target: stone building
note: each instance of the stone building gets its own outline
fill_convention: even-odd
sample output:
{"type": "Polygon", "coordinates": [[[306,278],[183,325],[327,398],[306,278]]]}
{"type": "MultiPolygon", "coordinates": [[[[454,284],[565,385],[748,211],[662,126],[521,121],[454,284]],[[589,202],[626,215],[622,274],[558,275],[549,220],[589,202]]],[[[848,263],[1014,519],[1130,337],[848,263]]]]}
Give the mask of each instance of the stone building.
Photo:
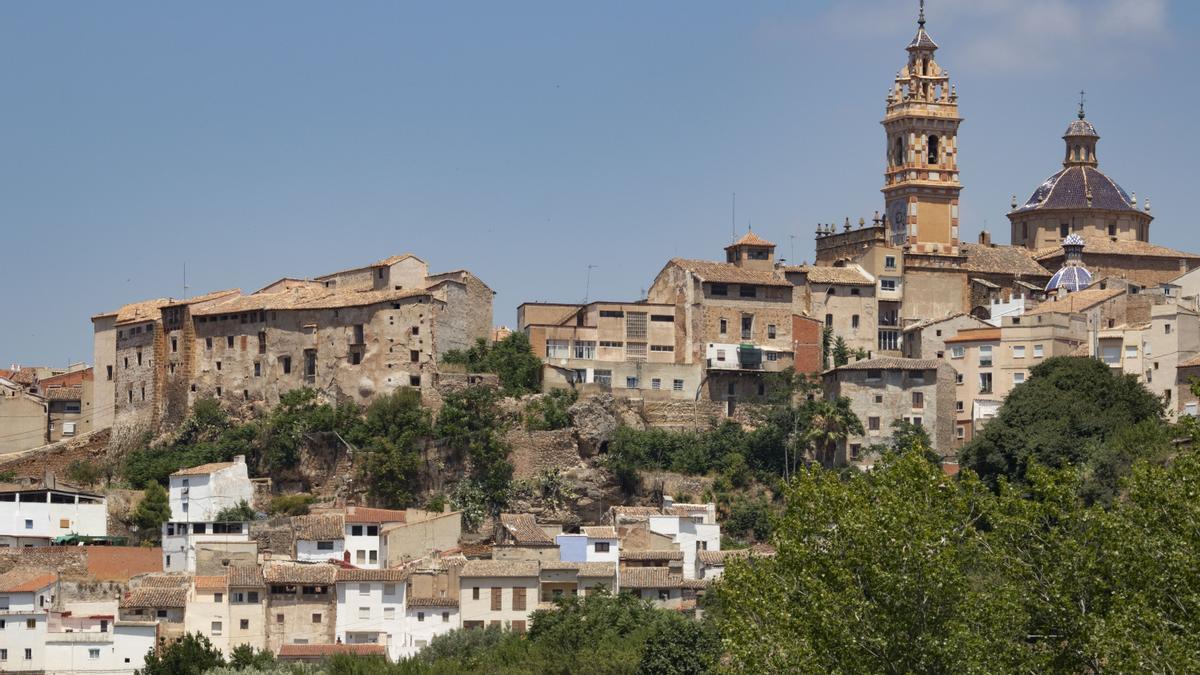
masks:
{"type": "Polygon", "coordinates": [[[787,279],[796,286],[793,292],[793,311],[795,315],[811,317],[821,322],[824,327],[832,330],[835,337],[841,337],[851,350],[875,351],[898,344],[898,340],[888,340],[883,337],[883,331],[899,334],[899,303],[882,299],[899,290],[894,283],[884,286],[882,280],[877,290],[877,279],[855,263],[842,266],[807,266],[782,268],[787,279]]]}
{"type": "Polygon", "coordinates": [[[848,398],[853,411],[863,424],[863,435],[850,435],[840,443],[832,464],[871,467],[878,458],[871,446],[891,446],[894,422],[901,420],[926,428],[935,453],[948,457],[954,456],[952,445],[955,375],[953,369],[943,361],[932,359],[909,359],[890,357],[880,357],[853,362],[827,371],[823,375],[826,398],[848,398]]]}
{"type": "Polygon", "coordinates": [[[5,378],[0,378],[0,436],[0,456],[40,446],[47,443],[47,402],[45,398],[29,391],[25,386],[5,378]]]}
{"type": "Polygon", "coordinates": [[[934,318],[912,324],[904,328],[904,344],[903,357],[908,358],[943,358],[947,340],[954,337],[962,330],[990,327],[988,323],[969,314],[961,312],[942,317],[934,318]]]}
{"type": "Polygon", "coordinates": [[[126,305],[116,312],[94,316],[96,367],[96,424],[109,423],[121,428],[154,428],[161,423],[180,421],[198,398],[215,398],[227,404],[275,405],[284,392],[305,386],[316,389],[328,397],[365,403],[377,394],[408,386],[427,391],[436,385],[438,360],[446,351],[468,347],[491,334],[493,291],[466,270],[429,275],[426,263],[416,256],[404,255],[310,280],[284,278],[246,296],[232,289],[185,300],[160,299],[126,305]]]}
{"type": "Polygon", "coordinates": [[[272,561],[263,566],[262,575],[268,592],[265,605],[267,647],[276,653],[286,644],[333,644],[335,640],[337,600],[335,587],[339,566],[327,564],[312,564],[272,561]]]}

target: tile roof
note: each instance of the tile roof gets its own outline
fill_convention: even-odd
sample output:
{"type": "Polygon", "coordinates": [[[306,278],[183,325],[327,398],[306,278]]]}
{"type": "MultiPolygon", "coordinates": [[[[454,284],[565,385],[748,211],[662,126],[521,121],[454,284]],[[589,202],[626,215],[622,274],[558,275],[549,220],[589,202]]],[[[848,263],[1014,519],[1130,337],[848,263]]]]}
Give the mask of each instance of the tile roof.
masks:
{"type": "Polygon", "coordinates": [[[583,578],[608,578],[616,576],[617,563],[605,562],[589,562],[587,563],[582,563],[579,568],[578,577],[583,578]]]}
{"type": "Polygon", "coordinates": [[[750,549],[732,549],[728,550],[719,550],[715,551],[703,550],[697,552],[698,560],[705,565],[714,566],[718,566],[725,565],[728,559],[733,558],[744,558],[749,557],[753,554],[750,549]]]}
{"type": "Polygon", "coordinates": [[[290,562],[277,561],[266,564],[263,568],[263,578],[266,583],[332,585],[336,580],[338,575],[339,567],[325,563],[309,564],[290,562]]]}
{"type": "Polygon", "coordinates": [[[539,577],[539,564],[535,561],[503,560],[470,560],[461,568],[460,577],[539,577]]]}
{"type": "Polygon", "coordinates": [[[1088,288],[1083,290],[1069,293],[1063,298],[1056,300],[1048,299],[1034,307],[1025,309],[1025,315],[1033,315],[1053,312],[1062,313],[1070,313],[1081,312],[1121,295],[1125,294],[1125,290],[1113,288],[1106,289],[1096,288],[1088,288]]]}
{"type": "Polygon", "coordinates": [[[732,244],[726,247],[727,250],[738,246],[760,246],[773,248],[777,245],[758,236],[753,231],[749,231],[732,244]]]}
{"type": "Polygon", "coordinates": [[[1196,355],[1179,363],[1177,367],[1181,368],[1188,367],[1193,367],[1200,366],[1200,355],[1196,355]]]}
{"type": "Polygon", "coordinates": [[[1001,328],[989,327],[987,328],[981,328],[965,329],[958,331],[956,335],[945,340],[945,344],[951,344],[964,342],[987,341],[998,341],[1001,337],[1001,328]]]}
{"type": "Polygon", "coordinates": [[[192,297],[185,300],[180,300],[168,298],[161,298],[137,302],[124,305],[116,313],[115,325],[119,326],[125,324],[150,321],[159,319],[163,308],[172,305],[194,305],[224,298],[239,293],[238,289],[226,289],[192,297]]]}
{"type": "Polygon", "coordinates": [[[290,521],[295,539],[309,541],[343,539],[345,531],[344,526],[344,516],[340,514],[317,514],[317,515],[293,516],[290,521]]]}
{"type": "Polygon", "coordinates": [[[209,590],[220,591],[228,588],[228,577],[224,575],[217,576],[213,575],[198,575],[193,578],[193,585],[196,590],[209,590]]]}
{"type": "Polygon", "coordinates": [[[137,582],[139,588],[185,588],[191,583],[191,577],[183,573],[150,573],[138,579],[137,582]]]}
{"type": "Polygon", "coordinates": [[[968,272],[1037,277],[1048,277],[1051,273],[1035,260],[1032,252],[1023,247],[966,243],[960,243],[960,251],[965,257],[961,267],[968,272]]]}
{"type": "Polygon", "coordinates": [[[387,655],[386,647],[381,644],[284,644],[279,648],[278,655],[280,659],[330,656],[337,654],[350,654],[362,656],[369,655],[387,655]]]}
{"type": "Polygon", "coordinates": [[[16,384],[31,385],[37,381],[37,369],[32,367],[24,367],[15,371],[8,379],[16,384]]]}
{"type": "Polygon", "coordinates": [[[1084,210],[1097,209],[1134,212],[1138,210],[1128,194],[1108,176],[1095,167],[1077,165],[1067,167],[1052,175],[1038,187],[1025,204],[1018,208],[1014,213],[1059,209],[1084,210]]]}
{"type": "Polygon", "coordinates": [[[944,362],[936,359],[913,359],[894,357],[877,357],[851,362],[845,365],[834,368],[827,372],[846,370],[918,370],[937,369],[944,362]]]}
{"type": "Polygon", "coordinates": [[[346,523],[361,523],[370,524],[393,523],[406,523],[406,512],[402,510],[385,509],[356,506],[348,506],[345,511],[344,519],[346,523]]]}
{"type": "Polygon", "coordinates": [[[66,386],[54,387],[46,389],[45,394],[46,399],[52,401],[81,401],[83,397],[83,385],[76,385],[74,386],[66,386]]]}
{"type": "Polygon", "coordinates": [[[662,515],[661,509],[656,507],[642,506],[613,506],[611,510],[612,515],[619,519],[644,519],[650,516],[662,515]]]}
{"type": "Polygon", "coordinates": [[[0,592],[16,593],[21,592],[34,592],[54,583],[57,579],[57,573],[44,569],[32,567],[19,567],[0,575],[0,592]]]}
{"type": "Polygon", "coordinates": [[[140,574],[163,571],[163,553],[161,547],[111,546],[88,546],[87,551],[87,575],[94,579],[104,581],[123,581],[140,574]]]}
{"type": "MultiPolygon", "coordinates": [[[[908,332],[922,329],[929,326],[939,323],[970,315],[965,312],[953,312],[941,317],[933,318],[927,318],[908,325],[903,328],[903,332],[908,332]]],[[[981,320],[975,319],[981,324],[986,323],[981,320]]]]}
{"type": "Polygon", "coordinates": [[[246,588],[255,588],[265,586],[263,575],[263,569],[261,565],[232,565],[227,568],[227,583],[229,587],[246,588]]]}
{"type": "Polygon", "coordinates": [[[370,305],[429,295],[426,289],[342,290],[313,286],[292,286],[281,290],[234,297],[193,311],[196,316],[218,315],[251,311],[278,311],[329,309],[370,305]]]}
{"type": "Polygon", "coordinates": [[[354,568],[348,569],[344,568],[337,570],[336,581],[340,583],[345,582],[393,582],[404,581],[409,577],[411,570],[407,568],[385,569],[358,569],[354,568]]]}
{"type": "Polygon", "coordinates": [[[500,514],[500,525],[507,531],[517,544],[526,545],[555,545],[555,540],[546,533],[542,528],[538,526],[534,517],[529,514],[500,514]]]}
{"type": "Polygon", "coordinates": [[[679,550],[620,550],[619,554],[620,560],[683,560],[683,553],[679,550]]]}
{"type": "Polygon", "coordinates": [[[182,588],[170,588],[140,587],[124,594],[120,601],[120,608],[183,608],[186,604],[187,589],[182,588]]]}
{"type": "Polygon", "coordinates": [[[667,567],[627,567],[622,570],[619,582],[622,589],[626,588],[639,589],[674,588],[705,588],[708,584],[703,580],[696,580],[684,579],[681,575],[673,573],[667,567]]]}
{"type": "Polygon", "coordinates": [[[584,526],[580,528],[581,533],[590,538],[609,539],[617,539],[618,535],[615,527],[611,526],[584,526]]]}
{"type": "Polygon", "coordinates": [[[772,271],[743,268],[731,263],[678,258],[669,261],[668,265],[674,265],[692,273],[703,281],[721,283],[751,284],[765,286],[791,286],[792,284],[772,271]]]}
{"type": "Polygon", "coordinates": [[[848,285],[857,286],[873,286],[875,282],[873,277],[856,267],[843,267],[808,265],[809,266],[789,267],[783,268],[785,272],[801,273],[806,276],[808,283],[813,284],[848,285]]]}
{"type": "Polygon", "coordinates": [[[218,462],[205,464],[179,470],[169,475],[174,476],[197,475],[203,475],[213,473],[223,469],[229,468],[236,465],[236,462],[218,462]]]}
{"type": "Polygon", "coordinates": [[[459,607],[459,600],[455,598],[414,597],[411,597],[406,600],[407,607],[431,607],[435,608],[446,607],[459,607]]]}
{"type": "MultiPolygon", "coordinates": [[[[1200,254],[1189,253],[1152,244],[1148,242],[1124,240],[1113,241],[1106,237],[1084,236],[1085,246],[1083,250],[1085,261],[1089,254],[1100,255],[1121,255],[1170,258],[1175,259],[1182,258],[1195,259],[1200,258],[1200,254]]],[[[1061,246],[1042,248],[1032,254],[1036,260],[1051,260],[1063,256],[1063,250],[1061,246]]]]}

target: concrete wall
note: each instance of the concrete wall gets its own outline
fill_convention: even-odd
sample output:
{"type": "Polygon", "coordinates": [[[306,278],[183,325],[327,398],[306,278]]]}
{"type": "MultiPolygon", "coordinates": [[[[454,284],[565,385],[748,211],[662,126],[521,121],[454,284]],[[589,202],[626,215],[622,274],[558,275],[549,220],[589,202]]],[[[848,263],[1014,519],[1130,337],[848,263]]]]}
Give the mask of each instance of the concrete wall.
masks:
{"type": "Polygon", "coordinates": [[[112,428],[115,415],[116,397],[115,379],[116,375],[116,341],[115,316],[102,316],[93,319],[94,339],[93,357],[94,379],[92,416],[94,429],[112,428]]]}
{"type": "Polygon", "coordinates": [[[44,445],[47,441],[47,429],[46,404],[41,398],[15,389],[0,386],[0,455],[26,450],[44,445]]]}
{"type": "Polygon", "coordinates": [[[386,563],[388,567],[395,567],[406,561],[424,557],[435,551],[446,551],[456,547],[461,533],[461,511],[442,514],[438,514],[426,519],[398,525],[391,525],[384,529],[383,534],[386,543],[387,559],[386,563]]]}
{"type": "Polygon", "coordinates": [[[460,577],[460,606],[464,625],[469,621],[482,621],[486,626],[496,622],[507,628],[514,621],[523,621],[528,629],[529,615],[536,609],[538,603],[539,581],[538,577],[519,578],[503,577],[460,577]],[[525,610],[513,609],[513,588],[525,588],[525,610]],[[500,588],[501,610],[491,610],[492,588],[500,588]],[[474,598],[474,588],[479,588],[479,599],[474,598]]]}

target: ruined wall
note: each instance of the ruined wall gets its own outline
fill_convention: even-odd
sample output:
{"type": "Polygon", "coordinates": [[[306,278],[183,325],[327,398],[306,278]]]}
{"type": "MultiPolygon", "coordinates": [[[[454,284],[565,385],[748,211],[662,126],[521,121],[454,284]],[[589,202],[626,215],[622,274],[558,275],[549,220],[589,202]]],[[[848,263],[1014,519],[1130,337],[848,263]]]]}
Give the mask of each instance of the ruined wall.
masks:
{"type": "Polygon", "coordinates": [[[13,548],[0,548],[0,575],[16,568],[40,568],[55,571],[65,576],[83,577],[87,575],[87,547],[47,547],[13,548]]]}
{"type": "Polygon", "coordinates": [[[514,466],[513,478],[518,480],[536,477],[543,470],[561,471],[578,465],[582,462],[578,446],[571,429],[548,431],[529,431],[518,428],[509,430],[504,437],[510,448],[509,460],[514,466]]]}

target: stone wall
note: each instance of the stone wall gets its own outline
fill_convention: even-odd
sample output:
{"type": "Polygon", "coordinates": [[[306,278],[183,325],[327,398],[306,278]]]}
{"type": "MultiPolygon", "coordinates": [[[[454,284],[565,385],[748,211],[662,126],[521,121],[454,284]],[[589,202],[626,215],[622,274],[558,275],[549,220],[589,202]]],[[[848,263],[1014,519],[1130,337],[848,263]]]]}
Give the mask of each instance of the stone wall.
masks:
{"type": "Polygon", "coordinates": [[[66,576],[83,577],[87,575],[87,553],[85,547],[34,547],[30,548],[8,548],[0,549],[0,575],[15,568],[41,568],[56,571],[66,576]]]}
{"type": "Polygon", "coordinates": [[[102,429],[85,436],[80,436],[48,446],[32,452],[24,452],[14,457],[0,456],[0,471],[13,471],[17,477],[32,477],[41,478],[48,471],[66,480],[66,468],[74,461],[100,462],[107,458],[107,450],[111,435],[110,429],[102,429]]]}
{"type": "Polygon", "coordinates": [[[510,446],[509,460],[514,466],[513,478],[517,480],[536,477],[543,470],[563,471],[578,465],[582,462],[578,445],[571,429],[549,431],[528,431],[524,429],[510,429],[504,439],[510,446]]]}
{"type": "Polygon", "coordinates": [[[675,430],[705,430],[715,421],[723,418],[725,407],[721,402],[709,400],[691,401],[671,400],[673,401],[646,401],[642,403],[640,412],[647,426],[675,430]]]}

